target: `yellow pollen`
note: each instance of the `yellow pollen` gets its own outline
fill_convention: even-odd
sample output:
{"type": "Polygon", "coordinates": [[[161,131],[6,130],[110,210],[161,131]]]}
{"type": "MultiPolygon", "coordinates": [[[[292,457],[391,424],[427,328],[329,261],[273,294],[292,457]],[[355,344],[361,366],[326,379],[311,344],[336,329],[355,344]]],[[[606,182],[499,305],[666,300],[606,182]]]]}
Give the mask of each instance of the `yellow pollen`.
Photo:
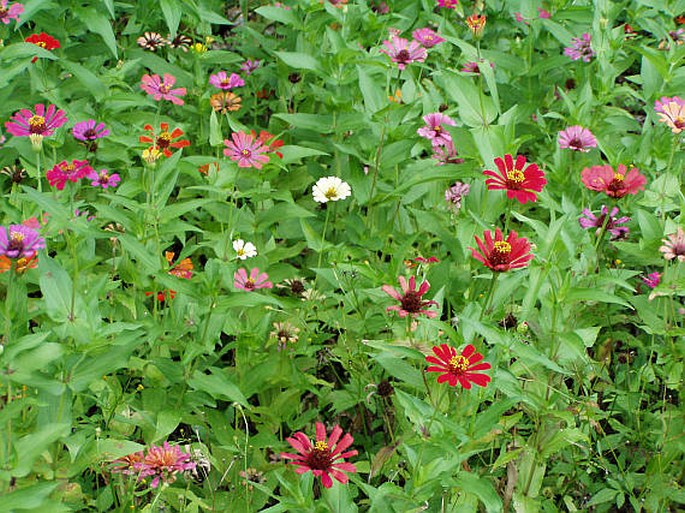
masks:
{"type": "Polygon", "coordinates": [[[314,450],[323,452],[324,451],[328,451],[329,448],[328,445],[325,441],[316,441],[314,445],[314,450]]]}
{"type": "Polygon", "coordinates": [[[496,253],[503,254],[509,254],[511,251],[511,246],[508,242],[504,241],[495,241],[494,244],[494,250],[496,253]]]}
{"type": "Polygon", "coordinates": [[[455,371],[460,372],[467,372],[469,365],[469,360],[461,355],[456,355],[450,359],[449,364],[451,368],[455,371]]]}
{"type": "Polygon", "coordinates": [[[435,132],[440,132],[441,130],[441,126],[437,125],[439,126],[434,126],[433,129],[435,132]]]}
{"type": "Polygon", "coordinates": [[[330,200],[331,199],[335,198],[337,195],[337,190],[333,187],[331,187],[324,193],[325,197],[330,200]]]}
{"type": "Polygon", "coordinates": [[[11,238],[13,241],[17,241],[19,242],[23,241],[25,237],[24,234],[23,234],[19,232],[12,232],[11,234],[11,238]]]}
{"type": "Polygon", "coordinates": [[[245,255],[245,250],[242,248],[241,248],[237,250],[237,254],[238,256],[242,256],[245,255]]]}
{"type": "Polygon", "coordinates": [[[45,42],[39,41],[41,42],[34,43],[38,46],[43,48],[47,48],[47,44],[45,42]]]}
{"type": "Polygon", "coordinates": [[[615,173],[614,176],[614,180],[619,181],[623,181],[625,176],[619,173],[615,173]]]}
{"type": "Polygon", "coordinates": [[[242,155],[246,157],[249,157],[251,154],[250,150],[246,149],[243,149],[241,152],[242,155]]]}
{"type": "Polygon", "coordinates": [[[523,182],[525,178],[525,176],[523,172],[519,170],[515,170],[511,171],[507,171],[507,180],[512,182],[519,183],[523,182]]]}
{"type": "Polygon", "coordinates": [[[28,120],[29,125],[32,127],[40,127],[44,125],[45,123],[45,118],[41,116],[35,115],[28,120]]]}

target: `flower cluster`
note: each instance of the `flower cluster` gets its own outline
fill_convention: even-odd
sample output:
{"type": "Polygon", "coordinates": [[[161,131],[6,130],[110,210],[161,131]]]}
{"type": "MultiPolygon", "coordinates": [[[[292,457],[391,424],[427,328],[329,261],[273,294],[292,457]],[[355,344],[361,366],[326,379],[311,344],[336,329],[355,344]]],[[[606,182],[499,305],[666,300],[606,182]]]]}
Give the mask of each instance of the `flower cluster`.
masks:
{"type": "Polygon", "coordinates": [[[574,38],[572,40],[571,46],[564,48],[564,54],[573,60],[583,60],[583,62],[590,62],[595,55],[595,53],[591,47],[591,41],[592,39],[589,33],[583,33],[580,37],[574,38]]]}

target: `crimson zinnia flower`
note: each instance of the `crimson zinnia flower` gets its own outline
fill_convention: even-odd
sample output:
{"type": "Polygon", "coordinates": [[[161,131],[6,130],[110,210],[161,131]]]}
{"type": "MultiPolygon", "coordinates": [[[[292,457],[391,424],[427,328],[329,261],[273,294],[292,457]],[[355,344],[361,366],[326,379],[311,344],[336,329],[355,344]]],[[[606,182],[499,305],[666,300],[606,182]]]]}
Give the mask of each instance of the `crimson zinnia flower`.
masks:
{"type": "Polygon", "coordinates": [[[297,432],[290,438],[285,439],[296,450],[298,454],[286,453],[281,453],[281,458],[293,460],[289,464],[296,465],[296,473],[301,474],[311,471],[315,476],[320,477],[324,488],[330,488],[333,484],[331,476],[343,484],[347,483],[349,479],[345,472],[356,473],[356,467],[352,464],[342,460],[358,454],[357,450],[345,451],[354,441],[353,437],[348,433],[341,438],[343,431],[337,424],[328,439],[325,425],[320,422],[316,422],[316,439],[314,444],[311,443],[309,437],[302,432],[297,432]]]}
{"type": "Polygon", "coordinates": [[[515,163],[512,155],[506,154],[503,159],[499,157],[495,158],[494,162],[499,171],[485,170],[483,174],[491,177],[486,180],[486,184],[489,190],[506,190],[508,199],[515,199],[523,204],[529,201],[536,201],[537,197],[536,192],[540,192],[547,182],[542,171],[538,167],[536,163],[531,163],[526,168],[526,157],[522,155],[517,155],[515,163]]]}
{"type": "Polygon", "coordinates": [[[472,252],[472,256],[483,263],[487,267],[496,272],[505,272],[512,269],[526,267],[534,257],[530,252],[531,248],[530,244],[526,238],[518,237],[516,232],[512,230],[505,241],[500,229],[496,228],[494,241],[490,230],[485,230],[483,242],[477,235],[475,238],[479,251],[474,248],[469,248],[472,252]]]}
{"type": "Polygon", "coordinates": [[[488,375],[476,372],[491,369],[491,364],[486,362],[478,363],[483,359],[483,355],[477,352],[474,346],[470,344],[465,347],[461,354],[458,354],[456,349],[446,344],[442,344],[439,346],[434,346],[432,349],[436,356],[426,356],[426,361],[435,365],[427,368],[427,372],[442,372],[443,374],[438,377],[438,383],[448,382],[449,386],[456,386],[458,382],[464,389],[471,389],[471,381],[480,387],[485,387],[491,379],[488,375]]]}
{"type": "Polygon", "coordinates": [[[191,144],[189,140],[181,140],[173,142],[173,141],[185,134],[180,128],[175,128],[173,131],[169,132],[169,123],[161,123],[160,128],[161,132],[156,136],[154,129],[149,123],[144,126],[145,130],[150,132],[151,137],[145,136],[139,136],[139,142],[150,144],[155,148],[163,152],[166,157],[170,157],[172,154],[171,148],[177,149],[189,146],[191,144]]]}
{"type": "Polygon", "coordinates": [[[72,160],[72,162],[62,161],[56,165],[46,173],[46,177],[50,185],[57,188],[57,190],[63,190],[67,181],[75,183],[87,176],[91,175],[94,171],[87,160],[72,160]]]}
{"type": "Polygon", "coordinates": [[[599,166],[593,166],[582,170],[581,174],[582,182],[588,189],[606,193],[609,197],[621,198],[629,194],[637,194],[637,192],[644,189],[646,182],[646,178],[636,168],[632,168],[626,174],[627,166],[620,164],[615,173],[611,165],[599,166]]]}
{"type": "Polygon", "coordinates": [[[432,319],[438,315],[438,311],[426,310],[425,307],[439,304],[431,300],[423,300],[423,295],[430,289],[430,285],[428,281],[423,281],[417,291],[415,277],[413,276],[407,281],[403,276],[399,276],[399,281],[401,288],[401,293],[389,285],[383,285],[382,290],[392,297],[400,302],[400,305],[394,305],[387,307],[386,311],[397,311],[399,316],[403,318],[409,315],[413,317],[423,314],[432,319]]]}
{"type": "MultiPolygon", "coordinates": [[[[60,42],[56,39],[49,35],[44,32],[39,33],[41,34],[34,34],[26,38],[25,42],[31,43],[50,51],[60,48],[60,42]]],[[[34,56],[31,62],[36,62],[38,58],[34,56]]]]}

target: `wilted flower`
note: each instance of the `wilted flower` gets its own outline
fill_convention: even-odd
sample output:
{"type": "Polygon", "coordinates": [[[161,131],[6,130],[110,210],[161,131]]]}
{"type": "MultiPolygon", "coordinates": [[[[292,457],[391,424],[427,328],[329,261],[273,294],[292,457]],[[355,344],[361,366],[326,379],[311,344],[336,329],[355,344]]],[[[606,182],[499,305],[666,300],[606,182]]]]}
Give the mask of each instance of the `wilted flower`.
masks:
{"type": "MultiPolygon", "coordinates": [[[[60,42],[56,39],[49,35],[44,32],[39,33],[41,34],[34,34],[26,38],[25,42],[34,44],[46,50],[52,51],[61,47],[60,42]]],[[[37,56],[33,57],[31,62],[36,62],[38,58],[37,56]]]]}
{"type": "MultiPolygon", "coordinates": [[[[481,59],[480,62],[470,61],[466,62],[462,67],[460,71],[466,73],[470,73],[480,75],[480,65],[484,64],[486,61],[481,59]]],[[[494,63],[490,62],[489,64],[492,69],[494,69],[494,63]]]]}
{"type": "Polygon", "coordinates": [[[470,184],[464,183],[457,181],[456,183],[445,191],[445,199],[448,204],[448,207],[456,213],[461,207],[462,199],[469,193],[470,189],[470,184]]]}
{"type": "Polygon", "coordinates": [[[261,169],[263,164],[269,162],[269,157],[263,154],[268,152],[268,148],[265,146],[251,134],[240,131],[231,134],[232,140],[223,140],[226,147],[223,153],[233,161],[238,163],[238,167],[244,168],[253,167],[257,169],[261,169]]]}
{"type": "Polygon", "coordinates": [[[433,256],[428,257],[428,258],[420,256],[415,258],[414,257],[414,261],[419,264],[426,265],[426,264],[439,263],[440,261],[437,257],[433,256]]]}
{"type": "Polygon", "coordinates": [[[103,169],[98,173],[93,170],[93,171],[87,175],[87,178],[91,180],[91,185],[94,187],[102,187],[103,189],[112,188],[116,187],[121,181],[120,176],[116,173],[109,173],[109,170],[103,169]]]}
{"type": "Polygon", "coordinates": [[[45,249],[45,240],[39,236],[38,231],[23,224],[19,225],[11,225],[7,228],[4,226],[0,226],[0,255],[4,256],[10,259],[30,259],[34,257],[39,249],[45,249]]]}
{"type": "Polygon", "coordinates": [[[575,61],[581,59],[585,62],[590,62],[595,55],[595,53],[591,47],[591,37],[589,33],[584,33],[581,37],[573,38],[571,46],[565,48],[563,53],[575,61]]]}
{"type": "Polygon", "coordinates": [[[621,198],[629,194],[633,195],[644,189],[646,183],[646,179],[636,168],[632,168],[626,174],[627,166],[620,164],[615,173],[611,165],[599,166],[593,166],[582,170],[581,174],[582,182],[588,189],[606,193],[609,197],[621,198]]]}
{"type": "Polygon", "coordinates": [[[427,50],[417,42],[412,40],[411,42],[395,35],[389,40],[383,41],[384,48],[379,51],[389,56],[393,62],[397,63],[399,69],[403,71],[407,64],[414,62],[421,62],[425,61],[427,54],[427,50]]]}
{"type": "Polygon", "coordinates": [[[165,73],[162,80],[159,76],[155,74],[151,76],[146,74],[142,77],[140,86],[147,94],[152,96],[157,102],[163,99],[170,101],[174,104],[183,106],[184,102],[180,97],[186,95],[186,88],[173,88],[176,78],[172,75],[165,73]]]}
{"type": "Polygon", "coordinates": [[[255,70],[259,68],[260,64],[260,60],[252,60],[248,59],[241,65],[240,69],[248,76],[252,74],[255,70]]]}
{"type": "Polygon", "coordinates": [[[249,277],[245,268],[241,268],[236,272],[234,274],[234,287],[239,290],[244,290],[249,292],[257,289],[268,288],[273,288],[272,282],[268,281],[268,273],[260,273],[259,269],[255,267],[251,271],[249,277]]]}
{"type": "Polygon", "coordinates": [[[515,199],[523,204],[529,201],[536,201],[537,197],[536,193],[541,191],[547,182],[542,171],[538,167],[534,162],[526,166],[526,158],[522,155],[517,155],[516,160],[510,154],[506,154],[503,159],[497,156],[494,161],[499,171],[485,170],[483,174],[491,177],[486,180],[487,190],[506,190],[508,199],[515,199]]]}
{"type": "Polygon", "coordinates": [[[454,164],[460,164],[464,162],[463,158],[458,157],[458,152],[453,141],[450,141],[445,144],[440,146],[432,146],[433,152],[431,158],[437,160],[437,165],[454,164]]]}
{"type": "Polygon", "coordinates": [[[470,30],[474,38],[478,39],[482,36],[487,20],[485,15],[472,14],[472,15],[466,18],[466,24],[470,30]]]}
{"type": "Polygon", "coordinates": [[[137,44],[144,49],[149,50],[153,52],[157,49],[161,47],[165,46],[170,43],[158,33],[154,32],[146,32],[141,36],[137,40],[137,44]]]}
{"type": "Polygon", "coordinates": [[[412,34],[413,38],[427,49],[431,48],[445,41],[446,40],[429,28],[423,28],[415,30],[412,34]]]}
{"type": "Polygon", "coordinates": [[[216,74],[210,75],[209,83],[213,85],[218,89],[227,90],[242,86],[245,84],[244,80],[237,74],[232,72],[229,77],[225,71],[221,71],[216,74]]]}
{"type": "Polygon", "coordinates": [[[157,148],[153,146],[143,150],[142,154],[142,158],[148,165],[154,166],[155,162],[164,154],[157,148]]]}
{"type": "Polygon", "coordinates": [[[613,207],[610,213],[605,205],[602,205],[600,215],[596,216],[588,209],[583,210],[583,215],[579,219],[579,225],[585,229],[596,228],[595,233],[598,237],[601,233],[603,228],[612,235],[611,240],[617,240],[626,238],[629,232],[629,228],[622,225],[630,221],[632,218],[624,216],[619,218],[616,217],[619,211],[618,207],[613,207]]]}
{"type": "Polygon", "coordinates": [[[24,12],[24,8],[22,4],[16,3],[11,4],[8,9],[8,0],[0,0],[0,20],[3,24],[8,25],[12,19],[19,21],[19,16],[24,12]]]}
{"type": "Polygon", "coordinates": [[[481,262],[487,267],[496,272],[505,272],[513,269],[526,267],[534,257],[530,252],[531,246],[527,239],[522,237],[518,237],[516,232],[512,231],[505,240],[500,229],[496,228],[494,241],[490,230],[485,230],[483,242],[478,236],[474,236],[479,249],[471,248],[472,256],[481,262]]]}
{"type": "Polygon", "coordinates": [[[313,445],[310,440],[303,432],[296,432],[291,438],[287,438],[288,443],[296,450],[298,454],[281,453],[281,458],[293,460],[289,463],[297,466],[296,471],[299,475],[311,470],[315,477],[321,477],[321,482],[325,488],[330,488],[333,484],[331,476],[343,484],[347,483],[349,479],[345,472],[356,472],[355,466],[343,460],[358,454],[356,450],[346,451],[354,441],[352,436],[348,433],[341,438],[342,430],[337,424],[328,439],[324,424],[316,422],[316,439],[313,445]]]}
{"type": "Polygon", "coordinates": [[[589,152],[591,148],[597,147],[597,140],[590,130],[577,125],[573,125],[565,130],[559,132],[558,139],[558,144],[561,149],[569,149],[584,152],[589,152]]]}
{"type": "Polygon", "coordinates": [[[182,129],[176,127],[173,131],[169,132],[169,123],[160,123],[160,132],[157,136],[154,129],[151,124],[147,124],[143,127],[146,131],[150,132],[150,136],[139,136],[139,142],[153,145],[153,147],[161,151],[166,157],[170,157],[172,154],[171,148],[180,149],[188,146],[191,144],[189,140],[182,140],[174,141],[185,134],[182,129]]]}
{"type": "Polygon", "coordinates": [[[212,107],[216,112],[223,114],[230,112],[235,112],[241,109],[241,104],[242,98],[231,92],[222,92],[224,91],[211,95],[209,100],[212,107]]]}
{"type": "Polygon", "coordinates": [[[251,242],[246,242],[242,239],[238,239],[232,242],[233,249],[236,251],[237,258],[244,260],[257,256],[257,251],[255,245],[251,242]]]}
{"type": "Polygon", "coordinates": [[[278,343],[278,349],[282,350],[286,348],[288,344],[296,343],[299,339],[298,334],[301,330],[288,322],[274,322],[273,326],[275,330],[270,333],[270,337],[276,339],[278,343]]]}
{"type": "Polygon", "coordinates": [[[453,387],[459,384],[466,389],[470,389],[472,382],[479,386],[484,387],[489,383],[491,379],[488,375],[477,372],[490,369],[492,365],[486,362],[478,363],[483,359],[483,355],[477,352],[472,344],[467,345],[460,355],[457,350],[447,344],[442,344],[439,346],[434,346],[432,349],[436,356],[426,356],[426,361],[435,365],[427,367],[427,372],[439,372],[443,373],[438,378],[438,383],[446,382],[453,387]]]}
{"type": "Polygon", "coordinates": [[[340,178],[333,176],[320,178],[312,188],[313,200],[319,203],[326,203],[329,201],[338,201],[346,198],[351,195],[351,189],[348,183],[343,181],[340,178]]]}
{"type": "Polygon", "coordinates": [[[424,309],[431,305],[439,305],[435,301],[423,299],[424,294],[430,289],[430,285],[428,281],[423,281],[417,290],[416,285],[416,278],[412,275],[408,281],[402,276],[398,277],[401,288],[401,292],[388,285],[383,285],[382,290],[393,298],[399,301],[401,305],[393,305],[386,308],[386,311],[397,311],[399,316],[402,318],[409,316],[416,317],[423,314],[432,319],[438,315],[437,311],[424,309]]]}
{"type": "Polygon", "coordinates": [[[76,183],[83,178],[90,175],[94,172],[93,168],[90,166],[87,160],[74,160],[70,163],[63,161],[56,165],[46,173],[46,177],[50,186],[54,186],[58,190],[63,190],[67,181],[71,181],[72,183],[76,183]]]}
{"type": "Polygon", "coordinates": [[[18,158],[13,166],[6,166],[0,169],[0,173],[4,174],[10,177],[11,181],[14,183],[21,183],[27,175],[26,169],[21,166],[18,158]]]}
{"type": "Polygon", "coordinates": [[[433,146],[441,146],[453,141],[450,134],[443,125],[455,126],[455,122],[450,117],[439,112],[427,114],[422,118],[427,125],[421,128],[416,131],[421,136],[430,140],[433,146]]]}
{"type": "Polygon", "coordinates": [[[679,262],[685,262],[685,231],[680,227],[678,227],[677,231],[666,236],[668,237],[662,240],[663,245],[658,249],[666,260],[672,260],[677,258],[679,262]]]}

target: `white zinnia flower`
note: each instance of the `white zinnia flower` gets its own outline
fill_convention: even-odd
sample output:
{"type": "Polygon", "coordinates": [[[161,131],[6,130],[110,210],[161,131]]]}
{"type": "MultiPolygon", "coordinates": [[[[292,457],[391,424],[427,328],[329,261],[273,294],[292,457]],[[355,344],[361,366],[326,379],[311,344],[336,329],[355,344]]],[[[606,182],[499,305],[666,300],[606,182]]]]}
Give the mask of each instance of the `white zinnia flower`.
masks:
{"type": "Polygon", "coordinates": [[[351,195],[351,189],[349,184],[334,176],[330,176],[319,179],[313,187],[312,191],[314,201],[321,203],[326,203],[329,201],[337,201],[346,198],[351,195]]]}
{"type": "Polygon", "coordinates": [[[246,242],[242,239],[238,239],[232,242],[234,251],[236,251],[238,259],[245,260],[248,258],[254,257],[258,254],[255,245],[250,242],[246,242]]]}

